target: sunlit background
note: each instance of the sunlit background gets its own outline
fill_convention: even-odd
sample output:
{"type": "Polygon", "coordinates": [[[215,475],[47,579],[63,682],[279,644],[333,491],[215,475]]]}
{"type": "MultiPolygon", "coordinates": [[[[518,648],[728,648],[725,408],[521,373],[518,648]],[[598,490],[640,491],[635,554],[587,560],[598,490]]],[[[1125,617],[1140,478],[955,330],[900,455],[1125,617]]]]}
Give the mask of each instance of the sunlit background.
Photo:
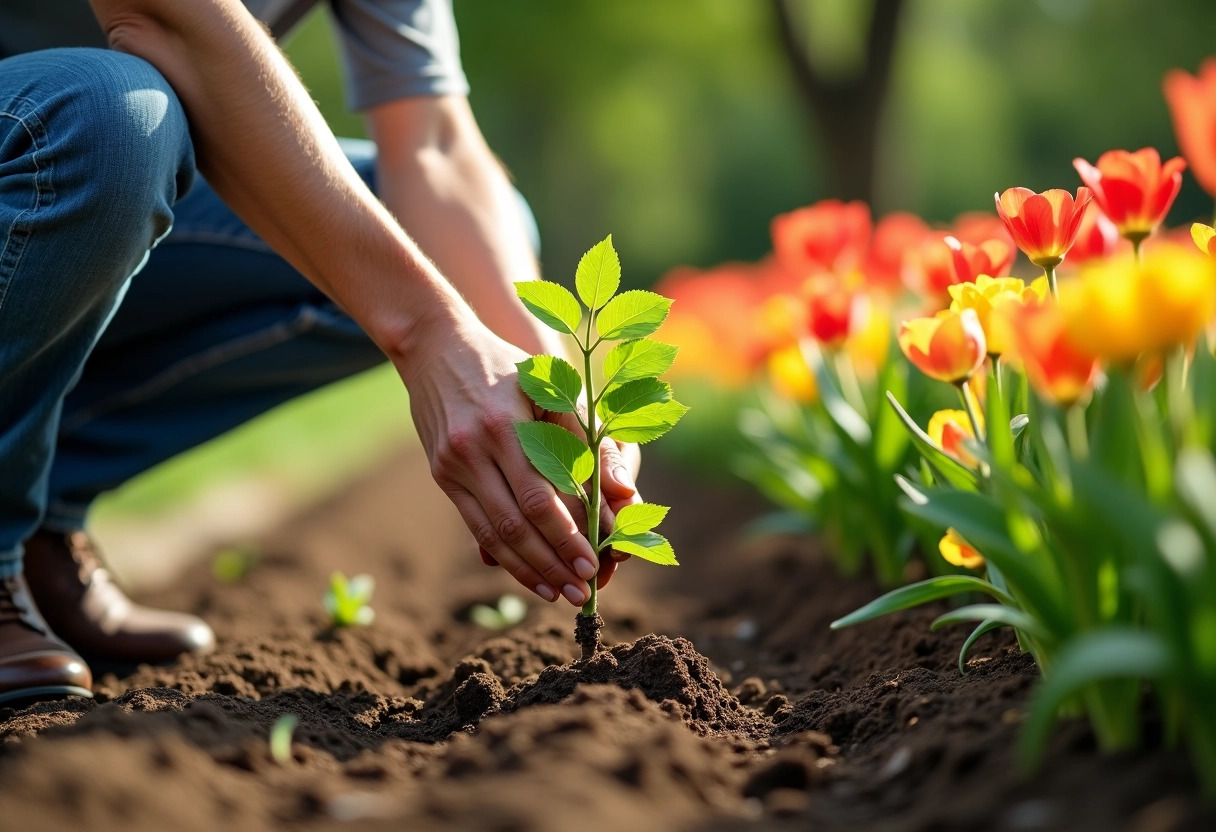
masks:
{"type": "MultiPolygon", "coordinates": [[[[879,213],[903,208],[942,222],[966,210],[992,210],[992,192],[1012,186],[1075,188],[1074,156],[1093,159],[1106,149],[1154,146],[1170,156],[1177,151],[1160,85],[1163,74],[1175,65],[1192,71],[1216,45],[1216,5],[1207,0],[899,0],[625,0],[593,2],[455,0],[473,106],[485,134],[532,205],[541,229],[545,275],[569,283],[578,257],[590,244],[613,232],[629,286],[649,286],[673,266],[760,258],[770,249],[769,220],[776,214],[830,195],[867,199],[879,213]]],[[[391,453],[411,437],[407,401],[391,372],[382,369],[289,406],[221,441],[170,464],[105,499],[94,518],[111,547],[163,548],[169,538],[199,549],[241,540],[391,453]]],[[[329,18],[318,12],[286,42],[287,51],[338,135],[364,135],[361,118],[345,110],[329,18]]],[[[1211,203],[1187,178],[1170,223],[1211,217],[1211,203]]],[[[714,421],[693,412],[677,434],[712,430],[714,421]]]]}

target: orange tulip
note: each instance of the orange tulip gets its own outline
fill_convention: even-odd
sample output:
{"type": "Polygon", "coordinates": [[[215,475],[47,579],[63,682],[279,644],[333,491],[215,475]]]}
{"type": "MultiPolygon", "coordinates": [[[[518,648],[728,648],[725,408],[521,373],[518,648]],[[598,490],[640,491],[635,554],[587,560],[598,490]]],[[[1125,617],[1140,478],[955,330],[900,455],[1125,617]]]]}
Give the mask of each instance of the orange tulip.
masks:
{"type": "Polygon", "coordinates": [[[1112,256],[1118,251],[1122,241],[1118,229],[1093,201],[1090,201],[1084,212],[1075,242],[1068,254],[1067,265],[1076,266],[1091,260],[1112,256]]]}
{"type": "Polygon", "coordinates": [[[930,318],[917,318],[905,321],[900,327],[898,341],[902,351],[915,366],[931,378],[953,384],[962,384],[982,365],[986,357],[986,344],[984,331],[973,309],[958,311],[945,310],[930,318]]]}
{"type": "Polygon", "coordinates": [[[1007,274],[1014,260],[1015,252],[1013,247],[1001,239],[990,239],[977,244],[963,242],[952,236],[947,236],[944,241],[951,251],[956,283],[974,282],[979,275],[1000,276],[1007,274]]]}
{"type": "Polygon", "coordinates": [[[939,551],[943,558],[950,564],[970,569],[976,569],[984,565],[984,558],[960,536],[955,529],[949,528],[946,535],[939,541],[939,551]]]}
{"type": "Polygon", "coordinates": [[[997,212],[1016,244],[1035,265],[1046,270],[1053,269],[1060,264],[1076,240],[1086,208],[1092,199],[1092,192],[1086,187],[1079,188],[1075,198],[1065,190],[1052,189],[1039,194],[1025,188],[1015,187],[995,196],[997,212]]]}
{"type": "MultiPolygon", "coordinates": [[[[978,466],[978,461],[965,447],[964,442],[975,437],[967,412],[959,410],[938,410],[930,419],[926,432],[936,445],[946,453],[960,462],[973,468],[978,466]]],[[[977,415],[982,429],[983,425],[982,413],[977,411],[977,415]]]]}
{"type": "Polygon", "coordinates": [[[1216,197],[1216,58],[1211,58],[1201,63],[1199,75],[1193,76],[1182,70],[1172,70],[1164,79],[1164,93],[1171,113],[1176,139],[1197,181],[1210,194],[1216,197]]]}
{"type": "Polygon", "coordinates": [[[1199,223],[1194,223],[1191,227],[1191,235],[1193,240],[1200,250],[1212,257],[1216,257],[1216,228],[1199,223]]]}
{"type": "Polygon", "coordinates": [[[1066,322],[1057,305],[1050,302],[1039,302],[1006,309],[1011,319],[1009,328],[1013,334],[1015,359],[1021,364],[1028,379],[1042,398],[1063,406],[1069,406],[1088,399],[1098,375],[1098,362],[1096,358],[1077,347],[1068,334],[1066,322]]]}
{"type": "Polygon", "coordinates": [[[905,212],[896,212],[883,217],[875,226],[869,253],[863,270],[869,285],[887,292],[895,293],[901,289],[905,280],[905,265],[909,252],[917,248],[930,233],[928,225],[916,215],[905,212]]]}
{"type": "Polygon", "coordinates": [[[1116,150],[1103,153],[1095,166],[1080,158],[1074,159],[1074,165],[1084,183],[1092,190],[1095,202],[1117,227],[1122,235],[1137,245],[1152,233],[1163,221],[1179,191],[1186,162],[1180,157],[1174,157],[1163,164],[1157,151],[1152,148],[1144,148],[1135,152],[1116,150]]]}
{"type": "Polygon", "coordinates": [[[823,200],[816,204],[774,217],[771,228],[775,252],[786,269],[803,278],[824,271],[841,274],[857,269],[863,264],[871,233],[871,219],[869,206],[859,201],[844,203],[838,200],[823,200]]]}

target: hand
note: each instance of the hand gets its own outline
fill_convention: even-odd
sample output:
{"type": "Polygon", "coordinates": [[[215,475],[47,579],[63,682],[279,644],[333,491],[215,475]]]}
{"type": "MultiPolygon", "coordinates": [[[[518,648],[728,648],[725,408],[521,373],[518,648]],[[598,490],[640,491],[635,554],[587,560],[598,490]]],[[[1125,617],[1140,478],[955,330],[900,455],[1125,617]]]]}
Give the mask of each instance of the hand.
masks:
{"type": "MultiPolygon", "coordinates": [[[[432,323],[420,322],[411,339],[415,345],[397,367],[411,395],[411,412],[437,483],[454,503],[481,549],[509,572],[521,585],[550,602],[560,596],[580,607],[590,595],[587,581],[599,572],[598,559],[556,490],[535,470],[522,452],[513,424],[538,417],[533,405],[518,386],[516,364],[528,355],[494,335],[472,316],[441,316],[432,323]]],[[[633,500],[618,484],[612,500],[633,500]]]]}

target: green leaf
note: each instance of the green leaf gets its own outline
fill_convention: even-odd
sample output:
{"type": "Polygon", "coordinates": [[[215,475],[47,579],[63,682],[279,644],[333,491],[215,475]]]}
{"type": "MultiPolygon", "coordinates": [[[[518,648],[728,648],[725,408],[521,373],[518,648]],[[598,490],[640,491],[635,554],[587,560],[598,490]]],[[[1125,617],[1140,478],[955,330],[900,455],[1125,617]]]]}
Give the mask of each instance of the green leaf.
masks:
{"type": "Polygon", "coordinates": [[[525,454],[540,473],[559,490],[576,496],[581,494],[581,484],[589,479],[593,473],[594,459],[591,451],[582,440],[564,428],[551,423],[534,421],[515,423],[515,429],[525,454]]]}
{"type": "Polygon", "coordinates": [[[670,385],[655,378],[643,378],[628,382],[605,393],[597,408],[597,412],[605,424],[610,424],[614,416],[634,412],[646,406],[670,401],[672,392],[670,385]]]}
{"type": "Polygon", "coordinates": [[[272,757],[278,765],[286,765],[292,761],[292,744],[293,734],[300,720],[294,713],[284,713],[276,720],[269,732],[269,750],[272,757]]]}
{"type": "Polygon", "coordinates": [[[947,625],[967,621],[995,621],[1012,626],[1032,636],[1049,641],[1051,637],[1035,618],[1018,608],[1001,604],[975,604],[950,611],[940,616],[932,622],[931,629],[935,631],[947,625]]]}
{"type": "Polygon", "coordinates": [[[657,341],[638,339],[621,343],[608,352],[604,362],[604,380],[603,385],[605,389],[634,380],[661,375],[671,367],[678,352],[678,347],[657,341]]]}
{"type": "Polygon", "coordinates": [[[1003,622],[989,619],[981,622],[968,637],[960,650],[958,661],[958,665],[961,675],[966,675],[966,657],[972,647],[978,639],[987,633],[1006,626],[1003,622]]]}
{"type": "Polygon", "coordinates": [[[610,235],[594,246],[581,258],[576,271],[576,291],[583,302],[593,313],[609,301],[619,288],[621,273],[621,268],[619,258],[612,244],[612,237],[610,235]]]}
{"type": "Polygon", "coordinates": [[[688,407],[674,400],[650,404],[633,411],[615,416],[606,432],[607,436],[622,442],[645,443],[658,438],[668,432],[688,411],[688,407]]]}
{"type": "Polygon", "coordinates": [[[540,355],[525,360],[517,364],[520,386],[536,405],[545,410],[556,413],[577,411],[582,382],[578,372],[569,362],[556,356],[540,355]]]}
{"type": "Polygon", "coordinates": [[[618,535],[623,537],[652,531],[662,521],[669,511],[669,508],[653,504],[643,503],[624,506],[616,517],[613,533],[609,540],[618,535]]]}
{"type": "Polygon", "coordinates": [[[968,592],[983,592],[1005,603],[1014,603],[1013,599],[983,579],[968,575],[943,575],[893,590],[853,612],[833,622],[830,626],[834,630],[864,622],[894,612],[907,609],[940,599],[968,592]]]}
{"type": "Polygon", "coordinates": [[[599,312],[596,323],[599,334],[604,340],[617,340],[643,338],[655,332],[667,317],[672,301],[655,293],[642,290],[630,290],[612,298],[599,312]]]}
{"type": "Polygon", "coordinates": [[[1170,647],[1157,635],[1129,628],[1111,628],[1087,633],[1066,644],[1058,654],[1033,700],[1019,746],[1019,756],[1024,769],[1030,769],[1041,755],[1059,707],[1086,686],[1100,681],[1118,679],[1159,679],[1174,670],[1170,647]]]}
{"type": "Polygon", "coordinates": [[[944,452],[932,440],[907,413],[895,397],[888,393],[887,398],[911,436],[914,443],[925,461],[941,479],[957,488],[972,491],[977,490],[978,482],[975,472],[944,452]]]}
{"type": "Polygon", "coordinates": [[[618,538],[615,534],[610,537],[612,548],[625,553],[630,554],[660,565],[674,566],[678,564],[674,551],[668,540],[661,535],[651,532],[644,532],[639,534],[622,535],[618,538]]]}
{"type": "Polygon", "coordinates": [[[527,309],[537,318],[554,330],[574,336],[583,315],[577,299],[565,288],[555,283],[542,280],[515,282],[517,294],[527,309]]]}

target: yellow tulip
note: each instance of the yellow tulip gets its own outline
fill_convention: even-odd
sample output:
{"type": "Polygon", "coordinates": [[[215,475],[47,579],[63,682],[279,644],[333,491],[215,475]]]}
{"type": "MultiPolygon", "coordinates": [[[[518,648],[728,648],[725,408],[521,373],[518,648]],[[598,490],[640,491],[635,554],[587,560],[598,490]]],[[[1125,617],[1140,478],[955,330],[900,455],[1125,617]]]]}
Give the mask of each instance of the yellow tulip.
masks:
{"type": "Polygon", "coordinates": [[[1206,254],[1216,257],[1216,228],[1200,223],[1194,223],[1191,227],[1191,235],[1198,248],[1206,254]]]}
{"type": "Polygon", "coordinates": [[[874,305],[864,324],[845,341],[844,349],[860,377],[872,378],[880,371],[887,361],[890,349],[891,317],[888,309],[880,305],[874,305]]]}
{"type": "Polygon", "coordinates": [[[1118,258],[1083,269],[1078,278],[1061,286],[1060,304],[1068,336],[1081,351],[1118,364],[1131,364],[1141,353],[1167,350],[1178,345],[1190,346],[1216,313],[1216,263],[1194,252],[1175,246],[1162,246],[1147,253],[1141,265],[1131,257],[1118,258]]]}
{"type": "MultiPolygon", "coordinates": [[[[966,465],[975,468],[979,461],[965,448],[964,441],[975,437],[967,412],[959,410],[939,410],[931,417],[927,429],[927,433],[934,443],[949,455],[966,465]]],[[[977,410],[977,417],[983,429],[983,413],[977,410]]]]}
{"type": "Polygon", "coordinates": [[[986,356],[986,341],[984,331],[973,308],[960,311],[945,310],[930,318],[918,318],[905,321],[900,327],[898,341],[902,351],[915,366],[931,378],[953,384],[963,384],[983,363],[986,356]]]}
{"type": "Polygon", "coordinates": [[[944,559],[950,564],[970,569],[976,569],[984,565],[984,558],[960,536],[954,528],[949,528],[946,535],[939,541],[939,551],[944,559]]]}
{"type": "Polygon", "coordinates": [[[1008,316],[1012,310],[1029,302],[1038,302],[1047,297],[1049,283],[1044,275],[1027,285],[1022,279],[1011,277],[994,277],[979,275],[974,282],[956,284],[948,287],[952,301],[950,309],[957,312],[966,309],[974,310],[986,337],[987,351],[990,356],[998,357],[1008,351],[1012,344],[1013,335],[1008,324],[1008,316]]]}
{"type": "Polygon", "coordinates": [[[778,394],[786,398],[803,403],[812,403],[817,400],[818,392],[816,380],[805,359],[798,344],[794,343],[773,352],[769,355],[767,362],[770,381],[778,394]]]}

